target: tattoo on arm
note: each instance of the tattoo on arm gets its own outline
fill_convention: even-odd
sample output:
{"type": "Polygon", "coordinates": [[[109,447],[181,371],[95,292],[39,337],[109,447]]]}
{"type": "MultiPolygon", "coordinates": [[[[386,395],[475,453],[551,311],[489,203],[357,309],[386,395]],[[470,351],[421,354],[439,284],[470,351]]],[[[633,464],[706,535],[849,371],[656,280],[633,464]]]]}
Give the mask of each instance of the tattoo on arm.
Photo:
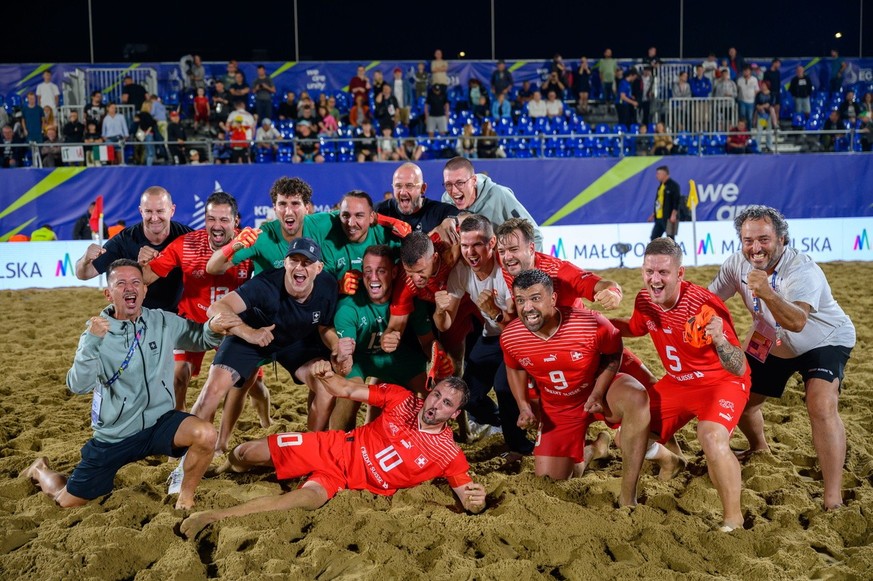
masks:
{"type": "Polygon", "coordinates": [[[734,375],[742,376],[745,370],[746,360],[744,353],[740,348],[726,341],[721,345],[717,345],[716,350],[723,368],[734,375]]]}
{"type": "Polygon", "coordinates": [[[601,354],[600,359],[599,367],[596,374],[598,376],[605,371],[617,372],[620,366],[622,356],[622,352],[620,351],[613,354],[601,354]]]}

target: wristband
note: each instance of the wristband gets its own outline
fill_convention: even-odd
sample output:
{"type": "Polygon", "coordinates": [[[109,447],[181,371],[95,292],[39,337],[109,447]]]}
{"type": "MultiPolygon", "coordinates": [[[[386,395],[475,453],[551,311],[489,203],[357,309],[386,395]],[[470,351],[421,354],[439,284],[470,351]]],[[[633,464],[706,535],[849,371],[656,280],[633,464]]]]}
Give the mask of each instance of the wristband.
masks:
{"type": "Polygon", "coordinates": [[[225,258],[229,261],[231,261],[234,254],[236,250],[234,247],[235,244],[232,240],[230,243],[225,245],[221,248],[221,252],[225,258]]]}

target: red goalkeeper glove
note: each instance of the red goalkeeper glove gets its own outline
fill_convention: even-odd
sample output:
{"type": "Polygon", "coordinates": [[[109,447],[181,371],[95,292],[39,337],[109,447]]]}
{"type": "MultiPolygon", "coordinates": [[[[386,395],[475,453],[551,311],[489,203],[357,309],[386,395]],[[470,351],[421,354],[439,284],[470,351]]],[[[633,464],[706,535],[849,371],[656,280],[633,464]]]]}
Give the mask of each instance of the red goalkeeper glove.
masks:
{"type": "Polygon", "coordinates": [[[251,247],[255,242],[262,230],[258,229],[254,229],[250,227],[246,227],[239,232],[230,242],[221,248],[221,251],[227,260],[231,260],[234,253],[239,250],[251,247]]]}
{"type": "Polygon", "coordinates": [[[342,277],[339,284],[339,290],[341,294],[352,295],[356,294],[363,276],[362,272],[357,270],[349,270],[342,277]]]}
{"type": "Polygon", "coordinates": [[[377,214],[377,223],[384,227],[389,227],[392,229],[392,233],[399,238],[404,238],[412,233],[412,227],[407,223],[399,219],[377,214]]]}

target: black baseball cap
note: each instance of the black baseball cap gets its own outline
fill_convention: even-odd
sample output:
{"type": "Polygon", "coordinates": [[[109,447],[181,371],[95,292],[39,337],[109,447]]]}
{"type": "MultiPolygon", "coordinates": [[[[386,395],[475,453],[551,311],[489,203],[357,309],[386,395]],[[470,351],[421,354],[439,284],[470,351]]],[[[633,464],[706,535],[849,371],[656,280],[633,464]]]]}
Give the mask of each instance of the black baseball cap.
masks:
{"type": "Polygon", "coordinates": [[[300,237],[291,241],[286,256],[287,257],[295,254],[304,256],[313,261],[322,261],[322,255],[320,247],[313,239],[306,237],[300,237]]]}

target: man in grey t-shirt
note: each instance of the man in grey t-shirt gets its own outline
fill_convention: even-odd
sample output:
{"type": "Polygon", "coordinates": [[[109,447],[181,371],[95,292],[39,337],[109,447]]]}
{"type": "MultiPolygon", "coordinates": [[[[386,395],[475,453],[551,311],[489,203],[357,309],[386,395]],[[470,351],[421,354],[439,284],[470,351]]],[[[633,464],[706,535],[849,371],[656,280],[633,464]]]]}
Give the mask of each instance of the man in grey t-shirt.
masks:
{"type": "Polygon", "coordinates": [[[824,274],[811,258],[788,246],[788,225],[781,213],[767,206],[749,206],[735,218],[735,224],[741,243],[741,251],[728,258],[708,288],[724,300],[738,293],[753,316],[753,327],[745,345],[747,358],[752,372],[751,396],[738,425],[749,442],[749,450],[743,454],[770,450],[764,436],[762,408],[767,397],[781,397],[788,379],[797,371],[803,379],[814,444],[822,471],[824,483],[824,508],[829,511],[842,505],[841,487],[846,451],[845,429],[838,412],[838,399],[845,366],[855,342],[855,330],[851,321],[834,299],[824,274]]]}

